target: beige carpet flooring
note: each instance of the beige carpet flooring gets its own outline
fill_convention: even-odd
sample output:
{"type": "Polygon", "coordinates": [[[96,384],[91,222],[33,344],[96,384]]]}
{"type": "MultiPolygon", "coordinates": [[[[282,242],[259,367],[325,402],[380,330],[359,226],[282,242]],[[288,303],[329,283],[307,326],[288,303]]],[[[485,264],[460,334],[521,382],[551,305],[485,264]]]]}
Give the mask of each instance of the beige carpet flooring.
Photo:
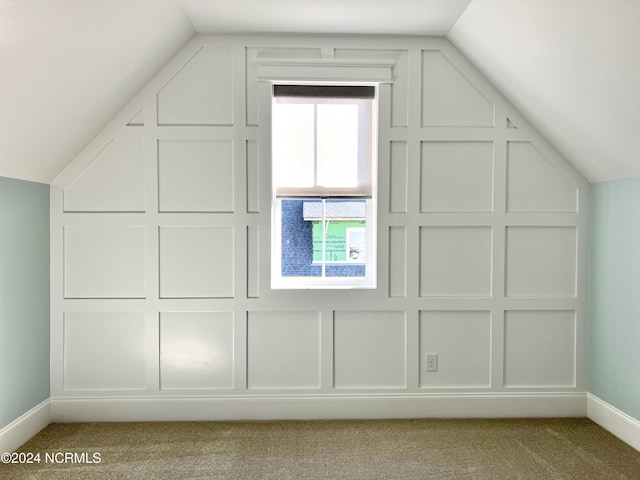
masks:
{"type": "Polygon", "coordinates": [[[52,424],[24,445],[18,452],[40,454],[40,463],[24,464],[0,464],[0,479],[276,479],[280,480],[331,479],[536,479],[640,479],[640,453],[624,443],[588,419],[520,419],[484,420],[275,421],[270,422],[93,423],[52,424]],[[97,453],[101,463],[86,463],[95,460],[97,453]]]}

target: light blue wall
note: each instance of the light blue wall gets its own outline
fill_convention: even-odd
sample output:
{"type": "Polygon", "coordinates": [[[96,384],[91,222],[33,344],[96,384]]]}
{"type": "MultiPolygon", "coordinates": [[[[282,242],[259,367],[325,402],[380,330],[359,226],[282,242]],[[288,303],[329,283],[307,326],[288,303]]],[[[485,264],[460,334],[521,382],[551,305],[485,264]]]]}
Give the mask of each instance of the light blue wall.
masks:
{"type": "Polygon", "coordinates": [[[49,338],[50,334],[49,279],[49,185],[10,179],[0,177],[0,429],[49,397],[50,388],[49,373],[50,357],[49,338]]]}
{"type": "Polygon", "coordinates": [[[594,184],[591,191],[592,231],[590,286],[590,336],[589,391],[593,394],[636,419],[640,419],[640,178],[635,178],[594,184]]]}

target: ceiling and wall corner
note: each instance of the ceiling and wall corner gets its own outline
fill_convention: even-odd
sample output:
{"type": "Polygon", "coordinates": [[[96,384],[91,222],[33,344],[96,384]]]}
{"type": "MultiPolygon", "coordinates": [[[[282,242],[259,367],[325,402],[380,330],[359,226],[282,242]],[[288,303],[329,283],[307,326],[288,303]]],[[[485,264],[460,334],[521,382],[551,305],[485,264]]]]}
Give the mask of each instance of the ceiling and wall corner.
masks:
{"type": "Polygon", "coordinates": [[[0,175],[49,183],[88,143],[145,84],[195,33],[301,33],[445,36],[475,64],[505,95],[564,155],[593,182],[640,175],[640,115],[640,61],[640,0],[523,0],[515,3],[507,0],[362,0],[323,2],[321,8],[312,0],[235,1],[211,0],[84,0],[36,1],[0,0],[0,141],[0,175]]]}
{"type": "Polygon", "coordinates": [[[387,0],[328,0],[321,2],[314,0],[272,0],[268,2],[252,0],[236,0],[232,3],[225,0],[181,0],[182,4],[197,32],[202,34],[219,33],[277,33],[340,34],[417,35],[445,36],[472,0],[402,0],[394,2],[387,0]]]}

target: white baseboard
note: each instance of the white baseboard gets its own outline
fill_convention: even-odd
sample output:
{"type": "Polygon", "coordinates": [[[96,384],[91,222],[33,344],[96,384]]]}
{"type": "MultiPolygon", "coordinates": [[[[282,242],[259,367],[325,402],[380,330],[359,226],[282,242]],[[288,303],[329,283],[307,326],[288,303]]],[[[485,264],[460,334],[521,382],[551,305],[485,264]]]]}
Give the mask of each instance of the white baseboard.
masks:
{"type": "Polygon", "coordinates": [[[52,398],[51,417],[54,422],[102,421],[107,422],[132,421],[191,421],[224,420],[344,419],[399,418],[496,418],[519,417],[586,417],[586,393],[542,394],[470,394],[448,395],[374,395],[288,396],[198,397],[52,398]]]}
{"type": "Polygon", "coordinates": [[[572,393],[568,394],[497,394],[425,395],[331,396],[271,397],[190,397],[62,398],[46,400],[0,430],[0,452],[13,451],[52,422],[109,421],[188,421],[223,420],[327,419],[398,418],[499,418],[522,417],[588,417],[640,452],[640,422],[592,394],[572,393]]]}
{"type": "Polygon", "coordinates": [[[0,430],[0,452],[13,451],[52,422],[107,421],[179,421],[226,420],[402,418],[498,418],[521,417],[581,417],[586,416],[640,452],[640,422],[591,394],[576,393],[572,394],[509,394],[396,396],[390,395],[378,396],[232,397],[183,398],[145,397],[111,398],[59,398],[46,400],[0,430]]]}
{"type": "Polygon", "coordinates": [[[13,452],[31,438],[48,425],[51,421],[51,404],[50,399],[47,399],[24,414],[0,430],[0,452],[13,452]]]}
{"type": "Polygon", "coordinates": [[[640,421],[628,415],[592,394],[588,394],[587,399],[587,417],[601,426],[640,452],[640,421]]]}

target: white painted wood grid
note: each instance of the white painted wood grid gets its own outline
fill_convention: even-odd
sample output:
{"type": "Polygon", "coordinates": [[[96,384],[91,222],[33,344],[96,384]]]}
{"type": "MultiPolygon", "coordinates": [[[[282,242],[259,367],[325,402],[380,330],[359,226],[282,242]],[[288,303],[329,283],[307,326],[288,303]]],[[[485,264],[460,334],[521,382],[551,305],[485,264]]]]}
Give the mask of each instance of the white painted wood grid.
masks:
{"type": "Polygon", "coordinates": [[[276,397],[396,394],[402,396],[484,393],[568,394],[586,391],[586,276],[588,184],[446,40],[433,38],[202,36],[192,39],[57,178],[52,189],[52,399],[217,397],[267,395],[276,397]],[[378,280],[375,290],[271,290],[270,84],[263,76],[286,72],[303,77],[317,71],[300,69],[306,63],[319,65],[324,78],[353,80],[372,70],[391,79],[380,86],[377,256],[378,280]],[[425,353],[439,354],[438,371],[425,372],[425,353]],[[293,67],[278,71],[278,62],[293,67]]]}

